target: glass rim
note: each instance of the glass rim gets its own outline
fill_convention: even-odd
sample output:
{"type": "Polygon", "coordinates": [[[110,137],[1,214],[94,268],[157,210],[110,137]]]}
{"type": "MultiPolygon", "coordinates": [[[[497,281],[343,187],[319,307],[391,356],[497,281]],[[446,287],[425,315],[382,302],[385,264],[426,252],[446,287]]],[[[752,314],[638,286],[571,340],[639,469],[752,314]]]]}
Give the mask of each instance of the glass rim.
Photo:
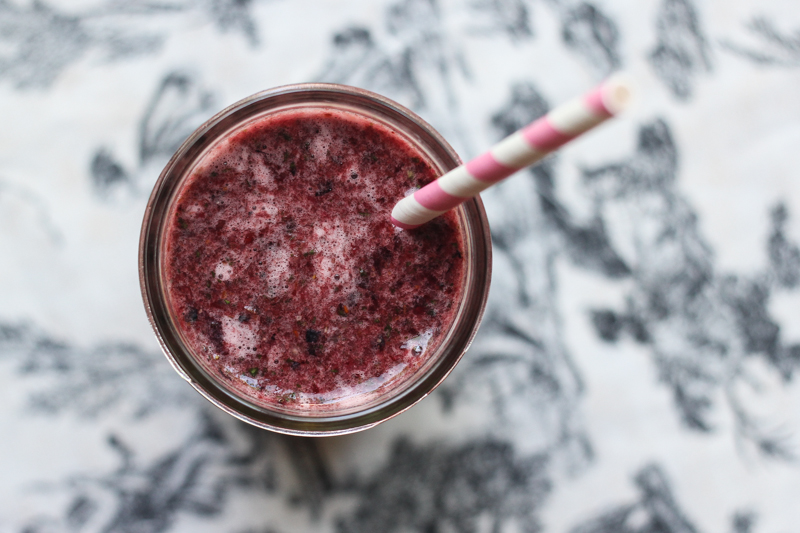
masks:
{"type": "Polygon", "coordinates": [[[303,83],[282,86],[258,92],[227,107],[213,116],[190,135],[165,166],[154,186],[145,210],[139,242],[139,279],[145,310],[161,348],[172,367],[204,397],[219,408],[237,418],[258,427],[281,433],[302,436],[326,436],[346,434],[367,429],[402,413],[430,394],[450,373],[470,346],[480,324],[487,301],[491,274],[491,239],[485,211],[478,196],[459,206],[466,247],[471,247],[465,280],[459,310],[442,345],[445,352],[436,359],[431,354],[430,368],[385,401],[354,412],[319,416],[303,416],[266,408],[249,401],[224,387],[197,362],[175,326],[163,290],[160,255],[165,221],[176,192],[187,173],[210,147],[233,129],[262,114],[290,109],[289,105],[318,104],[345,102],[374,120],[367,112],[377,113],[389,126],[403,131],[416,140],[415,148],[436,152],[437,160],[431,162],[445,172],[461,164],[460,158],[443,137],[415,113],[385,97],[360,88],[328,83],[303,83]]]}

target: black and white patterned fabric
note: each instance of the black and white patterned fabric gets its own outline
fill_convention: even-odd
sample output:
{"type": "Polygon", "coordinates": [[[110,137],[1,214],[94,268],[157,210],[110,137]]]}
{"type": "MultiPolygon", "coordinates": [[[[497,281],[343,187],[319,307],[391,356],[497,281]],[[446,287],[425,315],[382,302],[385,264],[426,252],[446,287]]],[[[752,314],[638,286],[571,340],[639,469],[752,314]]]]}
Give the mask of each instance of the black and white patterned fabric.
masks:
{"type": "Polygon", "coordinates": [[[0,0],[0,487],[0,532],[443,533],[786,533],[800,531],[800,17],[800,4],[787,0],[168,0],[0,0]],[[434,394],[408,412],[370,431],[330,440],[291,438],[252,428],[213,408],[176,375],[160,352],[142,307],[137,270],[138,233],[147,197],[163,165],[188,134],[216,111],[258,90],[294,82],[323,81],[361,86],[393,98],[429,120],[466,159],[618,70],[626,70],[638,83],[638,100],[628,113],[483,195],[492,228],[494,268],[489,306],[479,336],[455,371],[434,394]]]}

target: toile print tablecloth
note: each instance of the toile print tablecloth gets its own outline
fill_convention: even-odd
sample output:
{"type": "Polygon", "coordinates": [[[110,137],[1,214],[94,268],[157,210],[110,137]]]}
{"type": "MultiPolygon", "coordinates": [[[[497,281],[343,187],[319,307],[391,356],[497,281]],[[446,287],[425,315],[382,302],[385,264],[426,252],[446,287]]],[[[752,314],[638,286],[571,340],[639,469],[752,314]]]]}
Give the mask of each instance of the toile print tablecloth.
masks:
{"type": "Polygon", "coordinates": [[[800,28],[800,6],[791,0],[80,0],[1,0],[0,5],[0,497],[0,532],[216,532],[237,533],[348,532],[787,533],[800,531],[800,28]],[[260,89],[300,81],[327,81],[361,86],[388,96],[415,110],[441,132],[466,159],[619,69],[637,79],[639,98],[629,113],[483,195],[492,228],[494,268],[489,306],[480,333],[462,362],[436,393],[392,421],[357,435],[326,439],[289,438],[252,428],[214,409],[174,373],[158,348],[141,304],[137,274],[138,233],[147,196],[162,166],[187,135],[217,110],[260,89]]]}

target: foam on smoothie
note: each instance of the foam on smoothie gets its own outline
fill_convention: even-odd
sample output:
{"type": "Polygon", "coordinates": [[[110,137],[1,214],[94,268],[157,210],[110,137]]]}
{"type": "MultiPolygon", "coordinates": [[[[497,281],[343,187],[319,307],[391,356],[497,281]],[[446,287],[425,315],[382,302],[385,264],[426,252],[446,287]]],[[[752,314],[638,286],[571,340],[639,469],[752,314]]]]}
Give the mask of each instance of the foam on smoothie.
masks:
{"type": "Polygon", "coordinates": [[[446,215],[415,231],[398,231],[389,221],[391,206],[404,192],[435,180],[435,171],[401,136],[384,126],[348,112],[313,109],[281,113],[253,122],[214,146],[194,169],[175,201],[167,236],[166,259],[168,299],[183,337],[199,361],[227,384],[259,402],[293,405],[358,404],[416,370],[436,348],[452,322],[463,282],[463,240],[454,214],[446,215]]]}

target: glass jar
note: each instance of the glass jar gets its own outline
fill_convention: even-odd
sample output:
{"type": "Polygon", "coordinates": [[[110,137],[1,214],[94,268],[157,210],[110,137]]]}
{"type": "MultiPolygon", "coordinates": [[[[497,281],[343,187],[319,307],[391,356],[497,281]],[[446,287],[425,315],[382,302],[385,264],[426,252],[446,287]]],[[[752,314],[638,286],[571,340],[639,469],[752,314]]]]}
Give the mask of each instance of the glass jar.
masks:
{"type": "Polygon", "coordinates": [[[432,392],[453,369],[470,345],[480,323],[488,294],[491,271],[491,243],[488,223],[480,197],[472,199],[457,207],[456,214],[463,234],[465,266],[461,301],[457,302],[454,319],[439,345],[410,377],[357,405],[319,409],[263,404],[227,385],[207,367],[186,343],[171,311],[167,295],[164,262],[167,225],[175,199],[198,162],[219,142],[254,121],[274,113],[310,107],[345,111],[382,124],[399,134],[441,175],[461,164],[460,159],[449,145],[433,128],[412,112],[386,98],[362,89],[332,84],[311,83],[285,86],[264,91],[239,101],[216,115],[194,132],[177,151],[166,166],[155,185],[146,208],[140,239],[139,260],[140,281],[146,312],[164,353],[175,370],[199,392],[217,407],[250,424],[281,433],[304,436],[325,436],[345,434],[370,428],[403,412],[432,392]]]}

